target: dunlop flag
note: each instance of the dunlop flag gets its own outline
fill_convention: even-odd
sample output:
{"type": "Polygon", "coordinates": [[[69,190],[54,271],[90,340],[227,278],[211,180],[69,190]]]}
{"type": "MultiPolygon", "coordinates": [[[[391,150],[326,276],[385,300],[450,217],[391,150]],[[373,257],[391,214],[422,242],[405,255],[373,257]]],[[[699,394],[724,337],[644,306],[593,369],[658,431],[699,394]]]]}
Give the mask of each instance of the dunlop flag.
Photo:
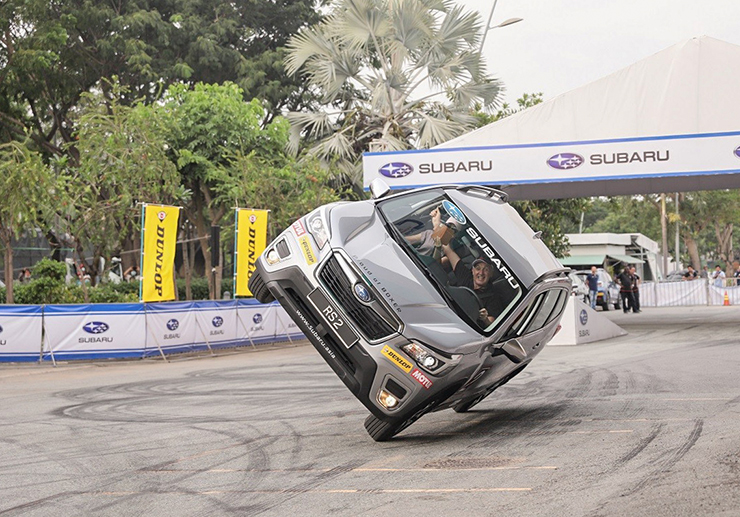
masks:
{"type": "Polygon", "coordinates": [[[141,297],[142,302],[169,301],[175,299],[174,269],[174,262],[178,229],[179,207],[158,205],[144,205],[144,220],[142,240],[142,274],[141,297]]]}
{"type": "Polygon", "coordinates": [[[268,210],[236,209],[236,251],[235,296],[253,296],[248,287],[248,281],[255,270],[257,259],[266,247],[268,210]]]}

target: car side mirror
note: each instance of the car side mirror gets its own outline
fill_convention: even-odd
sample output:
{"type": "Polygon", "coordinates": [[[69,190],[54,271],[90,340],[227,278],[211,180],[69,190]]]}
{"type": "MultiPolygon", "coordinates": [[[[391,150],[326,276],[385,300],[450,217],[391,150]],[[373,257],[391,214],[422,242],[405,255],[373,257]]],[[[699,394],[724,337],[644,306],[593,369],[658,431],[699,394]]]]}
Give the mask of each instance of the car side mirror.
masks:
{"type": "Polygon", "coordinates": [[[381,198],[386,195],[390,192],[390,188],[381,178],[376,178],[370,182],[369,188],[371,195],[372,199],[377,199],[381,198]]]}

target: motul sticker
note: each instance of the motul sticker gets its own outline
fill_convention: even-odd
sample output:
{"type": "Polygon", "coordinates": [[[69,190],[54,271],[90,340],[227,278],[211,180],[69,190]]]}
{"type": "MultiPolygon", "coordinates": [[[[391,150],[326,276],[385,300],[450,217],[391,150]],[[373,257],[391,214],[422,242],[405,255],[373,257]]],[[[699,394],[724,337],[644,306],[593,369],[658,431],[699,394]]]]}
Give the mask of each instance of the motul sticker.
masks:
{"type": "Polygon", "coordinates": [[[296,236],[300,237],[306,234],[306,231],[300,219],[294,222],[291,226],[296,235],[296,236]]]}
{"type": "Polygon", "coordinates": [[[431,388],[432,384],[433,384],[431,380],[422,372],[418,368],[411,372],[411,376],[427,389],[431,388]]]}

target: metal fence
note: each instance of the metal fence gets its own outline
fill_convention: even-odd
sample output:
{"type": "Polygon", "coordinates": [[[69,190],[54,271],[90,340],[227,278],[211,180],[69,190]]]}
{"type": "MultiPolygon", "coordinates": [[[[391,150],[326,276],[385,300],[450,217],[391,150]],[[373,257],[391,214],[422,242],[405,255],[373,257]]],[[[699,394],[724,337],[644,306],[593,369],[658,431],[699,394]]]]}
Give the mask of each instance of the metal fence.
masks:
{"type": "Polygon", "coordinates": [[[713,281],[705,279],[699,279],[691,281],[659,282],[644,282],[639,287],[640,305],[644,307],[688,306],[711,305],[735,305],[740,304],[740,286],[736,285],[735,278],[725,280],[722,287],[715,286],[713,281]]]}

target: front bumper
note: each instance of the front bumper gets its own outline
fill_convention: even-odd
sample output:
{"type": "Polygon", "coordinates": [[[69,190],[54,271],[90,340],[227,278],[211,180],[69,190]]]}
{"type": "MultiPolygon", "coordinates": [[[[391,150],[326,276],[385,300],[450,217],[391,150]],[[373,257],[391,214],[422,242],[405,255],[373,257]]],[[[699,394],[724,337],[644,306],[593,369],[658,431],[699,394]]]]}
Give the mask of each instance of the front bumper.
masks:
{"type": "MultiPolygon", "coordinates": [[[[317,279],[310,277],[299,266],[291,265],[270,271],[265,270],[262,260],[258,260],[255,273],[261,277],[271,292],[325,360],[347,387],[369,411],[379,418],[405,419],[417,412],[443,391],[451,395],[450,389],[452,385],[461,386],[473,371],[473,367],[461,368],[462,362],[444,370],[444,375],[436,376],[424,371],[399,348],[410,342],[394,329],[388,336],[378,340],[370,340],[367,336],[366,323],[362,325],[363,331],[356,322],[357,314],[348,311],[356,317],[351,319],[354,335],[358,338],[350,345],[348,339],[339,335],[317,303],[317,296],[326,301],[345,319],[348,312],[344,304],[339,304],[317,279]],[[389,410],[378,401],[381,391],[392,394],[398,401],[398,406],[389,410]]],[[[318,270],[327,263],[323,261],[318,270]]]]}

